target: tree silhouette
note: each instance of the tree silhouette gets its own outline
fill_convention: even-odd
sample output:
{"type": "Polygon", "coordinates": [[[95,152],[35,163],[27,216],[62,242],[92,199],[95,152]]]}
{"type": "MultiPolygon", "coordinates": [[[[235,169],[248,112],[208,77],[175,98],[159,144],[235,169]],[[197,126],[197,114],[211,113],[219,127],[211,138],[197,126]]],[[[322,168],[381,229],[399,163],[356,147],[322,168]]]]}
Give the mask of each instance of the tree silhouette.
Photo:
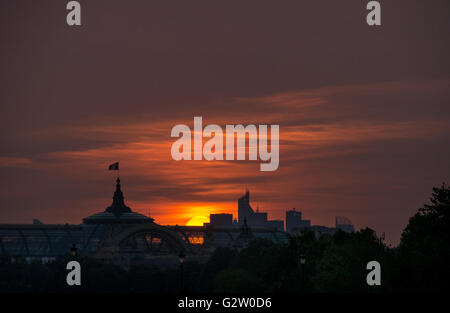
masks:
{"type": "Polygon", "coordinates": [[[410,218],[407,226],[402,234],[400,246],[401,268],[399,280],[403,282],[405,289],[419,291],[441,291],[449,289],[448,284],[450,277],[450,271],[448,266],[450,263],[450,190],[444,182],[440,188],[434,186],[432,196],[430,199],[431,204],[425,204],[414,216],[410,218]]]}

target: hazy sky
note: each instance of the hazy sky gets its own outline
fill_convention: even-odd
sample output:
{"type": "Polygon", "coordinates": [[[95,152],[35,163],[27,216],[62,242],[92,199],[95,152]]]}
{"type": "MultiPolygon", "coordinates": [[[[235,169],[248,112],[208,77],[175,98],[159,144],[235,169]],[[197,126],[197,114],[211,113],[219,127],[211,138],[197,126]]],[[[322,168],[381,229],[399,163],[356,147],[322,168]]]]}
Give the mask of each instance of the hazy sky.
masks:
{"type": "Polygon", "coordinates": [[[161,224],[185,224],[191,217],[207,215],[211,212],[237,212],[237,199],[249,187],[253,206],[269,213],[269,219],[284,219],[285,211],[295,206],[314,224],[332,226],[336,215],[347,216],[358,228],[367,226],[385,234],[389,242],[397,243],[401,232],[411,215],[428,200],[432,187],[450,181],[450,86],[449,1],[382,1],[382,27],[368,27],[365,21],[367,1],[263,1],[204,0],[186,1],[82,1],[82,27],[66,26],[66,1],[1,1],[0,5],[0,110],[1,115],[0,186],[0,223],[30,223],[36,217],[47,223],[79,223],[83,217],[105,209],[111,202],[115,173],[107,171],[107,165],[119,160],[126,203],[138,212],[151,215],[161,224]],[[173,161],[170,154],[172,126],[181,123],[193,125],[193,116],[202,116],[205,124],[280,124],[280,166],[276,172],[259,172],[259,161],[173,161]]]}

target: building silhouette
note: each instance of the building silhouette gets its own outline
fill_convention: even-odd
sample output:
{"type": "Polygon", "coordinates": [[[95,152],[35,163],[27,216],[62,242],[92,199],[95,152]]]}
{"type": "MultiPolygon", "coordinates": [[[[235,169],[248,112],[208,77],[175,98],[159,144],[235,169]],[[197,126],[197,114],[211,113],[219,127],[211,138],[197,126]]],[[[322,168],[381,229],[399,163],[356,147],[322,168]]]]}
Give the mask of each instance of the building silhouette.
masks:
{"type": "Polygon", "coordinates": [[[341,216],[336,216],[335,221],[335,225],[336,229],[339,229],[345,232],[354,232],[354,227],[352,223],[348,218],[341,216]]]}
{"type": "Polygon", "coordinates": [[[233,216],[232,214],[224,213],[222,214],[210,214],[210,221],[209,225],[213,227],[215,226],[218,227],[232,227],[233,225],[233,216]]]}
{"type": "Polygon", "coordinates": [[[248,223],[248,218],[254,214],[254,212],[250,205],[250,193],[247,189],[245,195],[238,199],[238,223],[242,225],[245,219],[248,223]]]}
{"type": "Polygon", "coordinates": [[[300,211],[296,211],[295,207],[293,210],[287,211],[286,212],[286,230],[287,232],[291,232],[296,230],[300,230],[311,227],[311,221],[309,220],[303,220],[302,217],[302,212],[300,211]]]}
{"type": "Polygon", "coordinates": [[[270,220],[268,221],[267,222],[267,226],[272,229],[276,229],[278,231],[284,231],[284,221],[282,220],[270,220]]]}
{"type": "Polygon", "coordinates": [[[122,226],[122,225],[133,224],[152,223],[154,219],[138,213],[132,211],[125,203],[123,194],[121,190],[120,178],[117,178],[116,183],[116,189],[113,196],[113,201],[111,205],[106,208],[104,212],[97,213],[87,217],[83,219],[83,224],[92,224],[96,225],[105,224],[115,225],[116,224],[122,226]]]}
{"type": "Polygon", "coordinates": [[[103,210],[83,218],[81,224],[45,224],[35,218],[32,224],[0,224],[0,257],[12,261],[23,260],[27,262],[37,261],[46,262],[53,260],[60,256],[70,256],[71,248],[76,245],[79,256],[85,256],[96,259],[101,262],[117,264],[126,268],[134,264],[151,264],[164,267],[178,265],[180,251],[184,251],[188,258],[203,260],[219,246],[239,248],[245,247],[249,241],[255,238],[264,238],[277,243],[288,243],[288,238],[285,232],[279,228],[279,221],[267,221],[267,213],[253,212],[250,206],[248,191],[241,201],[241,209],[247,207],[245,212],[257,227],[248,225],[244,223],[240,225],[234,222],[232,214],[211,214],[211,224],[202,226],[157,225],[154,219],[134,211],[126,205],[120,179],[117,178],[111,204],[103,210]],[[277,228],[269,226],[278,224],[277,228]]]}
{"type": "Polygon", "coordinates": [[[284,231],[284,225],[283,221],[279,220],[268,220],[268,216],[267,212],[260,212],[258,208],[255,212],[250,204],[250,193],[247,189],[246,192],[242,197],[238,199],[238,224],[242,226],[244,219],[249,227],[268,228],[268,229],[272,228],[276,229],[280,231],[284,231]]]}

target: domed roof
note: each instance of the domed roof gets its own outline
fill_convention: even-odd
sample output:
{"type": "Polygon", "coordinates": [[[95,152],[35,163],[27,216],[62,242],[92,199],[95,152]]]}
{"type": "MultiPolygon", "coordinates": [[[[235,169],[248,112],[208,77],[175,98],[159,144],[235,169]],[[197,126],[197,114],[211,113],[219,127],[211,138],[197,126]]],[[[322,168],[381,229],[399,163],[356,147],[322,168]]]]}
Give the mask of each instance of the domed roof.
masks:
{"type": "Polygon", "coordinates": [[[129,207],[125,205],[124,200],[123,194],[121,190],[120,180],[121,179],[117,178],[116,185],[116,189],[114,193],[113,199],[113,203],[103,212],[97,213],[83,219],[83,223],[88,224],[103,224],[120,223],[131,224],[150,223],[155,220],[142,214],[136,213],[132,211],[129,207]]]}

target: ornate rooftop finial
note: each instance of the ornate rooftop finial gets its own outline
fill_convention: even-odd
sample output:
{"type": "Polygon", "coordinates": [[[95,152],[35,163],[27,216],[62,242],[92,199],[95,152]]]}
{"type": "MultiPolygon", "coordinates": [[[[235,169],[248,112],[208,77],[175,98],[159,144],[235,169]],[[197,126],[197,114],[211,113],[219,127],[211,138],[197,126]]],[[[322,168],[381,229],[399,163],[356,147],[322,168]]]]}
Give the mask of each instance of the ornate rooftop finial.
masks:
{"type": "Polygon", "coordinates": [[[107,208],[106,211],[115,214],[116,216],[120,216],[123,213],[127,212],[131,212],[131,209],[125,205],[124,200],[123,194],[121,190],[120,178],[118,177],[116,181],[116,189],[114,193],[112,205],[107,208]]]}
{"type": "Polygon", "coordinates": [[[116,184],[116,188],[113,199],[114,201],[116,197],[121,197],[121,201],[123,201],[123,194],[121,190],[120,178],[118,177],[117,176],[116,184]]]}
{"type": "Polygon", "coordinates": [[[244,219],[243,226],[241,228],[241,232],[240,236],[243,237],[248,237],[249,235],[249,228],[247,223],[247,219],[245,217],[244,219]]]}

